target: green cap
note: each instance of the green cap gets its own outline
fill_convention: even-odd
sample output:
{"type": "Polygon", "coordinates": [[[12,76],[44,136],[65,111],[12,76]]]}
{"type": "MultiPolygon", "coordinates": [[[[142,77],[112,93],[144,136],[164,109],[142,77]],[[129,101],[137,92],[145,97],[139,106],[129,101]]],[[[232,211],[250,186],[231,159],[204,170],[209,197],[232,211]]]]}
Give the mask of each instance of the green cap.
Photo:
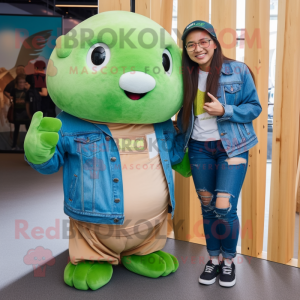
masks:
{"type": "Polygon", "coordinates": [[[213,27],[210,23],[204,21],[199,20],[195,21],[194,21],[185,27],[183,34],[181,39],[184,40],[190,31],[196,28],[203,29],[207,31],[210,34],[217,39],[217,37],[213,27]]]}

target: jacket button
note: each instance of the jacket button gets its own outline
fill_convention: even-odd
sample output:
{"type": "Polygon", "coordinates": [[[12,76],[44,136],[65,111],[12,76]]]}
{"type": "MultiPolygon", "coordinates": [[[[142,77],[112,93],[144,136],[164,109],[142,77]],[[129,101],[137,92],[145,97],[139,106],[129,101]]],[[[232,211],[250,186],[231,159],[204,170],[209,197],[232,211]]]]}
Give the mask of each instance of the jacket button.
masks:
{"type": "Polygon", "coordinates": [[[116,217],[114,220],[115,223],[118,223],[119,221],[116,217]]]}
{"type": "Polygon", "coordinates": [[[106,141],[109,141],[111,139],[109,138],[111,137],[107,136],[105,137],[106,141]]]}
{"type": "Polygon", "coordinates": [[[233,87],[231,85],[231,91],[233,91],[233,87]]]}
{"type": "Polygon", "coordinates": [[[111,157],[111,161],[114,162],[116,161],[116,157],[111,157]]]}
{"type": "Polygon", "coordinates": [[[117,183],[119,180],[118,178],[114,178],[113,181],[117,183]]]}
{"type": "Polygon", "coordinates": [[[221,133],[221,136],[223,136],[227,133],[221,133]]]}
{"type": "Polygon", "coordinates": [[[117,197],[114,201],[115,203],[119,203],[120,201],[119,197],[118,199],[117,197]]]}
{"type": "Polygon", "coordinates": [[[248,132],[248,136],[250,133],[251,132],[248,132]]]}

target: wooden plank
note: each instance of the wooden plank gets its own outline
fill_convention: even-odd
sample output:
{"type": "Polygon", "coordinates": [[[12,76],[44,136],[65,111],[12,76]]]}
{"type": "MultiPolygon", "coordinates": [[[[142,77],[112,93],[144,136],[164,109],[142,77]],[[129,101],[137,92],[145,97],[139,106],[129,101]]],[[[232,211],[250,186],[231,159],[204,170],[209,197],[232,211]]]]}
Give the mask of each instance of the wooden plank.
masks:
{"type": "Polygon", "coordinates": [[[265,210],[266,169],[267,156],[268,102],[269,53],[269,31],[270,1],[250,0],[246,0],[246,36],[250,37],[245,43],[245,57],[244,61],[254,73],[257,91],[262,108],[262,112],[258,118],[253,123],[254,129],[258,138],[258,144],[249,151],[248,171],[242,189],[242,215],[241,226],[243,231],[242,242],[242,254],[257,257],[261,255],[263,248],[263,238],[265,210]],[[253,42],[249,42],[254,35],[256,38],[253,42]],[[259,27],[259,31],[255,30],[259,27]]]}
{"type": "Polygon", "coordinates": [[[234,59],[236,58],[236,0],[211,0],[211,24],[214,26],[217,36],[222,48],[223,54],[228,57],[234,59]]]}
{"type": "Polygon", "coordinates": [[[139,0],[137,1],[136,2],[136,7],[135,12],[139,14],[143,15],[151,19],[159,24],[163,27],[171,34],[172,24],[173,2],[173,0],[139,0]]]}
{"type": "MultiPolygon", "coordinates": [[[[299,126],[298,137],[298,151],[297,153],[298,157],[298,161],[296,183],[296,190],[297,188],[296,195],[296,211],[299,215],[300,211],[300,176],[299,172],[300,168],[300,136],[299,138],[300,132],[300,105],[298,104],[299,105],[298,109],[299,114],[298,115],[299,119],[298,122],[299,126]]],[[[299,229],[298,244],[298,256],[297,267],[300,268],[300,231],[299,229]]],[[[298,70],[299,73],[298,78],[300,78],[300,70],[298,70]]],[[[298,225],[300,230],[300,218],[299,220],[299,224],[298,225]]]]}
{"type": "Polygon", "coordinates": [[[172,32],[172,25],[173,7],[173,0],[162,0],[161,9],[161,15],[160,22],[159,24],[167,31],[168,31],[170,35],[172,32]]]}
{"type": "MultiPolygon", "coordinates": [[[[202,212],[201,211],[200,201],[197,195],[192,177],[186,178],[175,172],[175,191],[176,207],[173,221],[175,238],[181,240],[188,241],[205,245],[206,243],[204,236],[202,212]]],[[[178,39],[178,45],[182,47],[181,37],[184,29],[190,22],[197,20],[209,21],[209,0],[202,1],[194,0],[178,0],[178,31],[177,35],[178,39]]]]}
{"type": "Polygon", "coordinates": [[[182,49],[182,42],[181,40],[182,34],[186,26],[193,21],[198,20],[209,21],[209,0],[201,0],[203,1],[195,0],[178,0],[178,4],[177,29],[177,43],[182,49]]]}
{"type": "Polygon", "coordinates": [[[161,24],[161,17],[162,13],[161,8],[161,0],[151,0],[150,9],[150,17],[151,19],[159,24],[161,24]]]}
{"type": "Polygon", "coordinates": [[[269,260],[281,263],[286,263],[293,258],[295,222],[295,185],[298,155],[299,115],[299,85],[300,77],[299,73],[300,63],[300,58],[298,54],[298,50],[300,46],[300,40],[294,37],[299,34],[300,22],[300,2],[291,0],[278,1],[278,23],[276,57],[275,93],[272,153],[271,187],[270,200],[268,247],[267,255],[269,260]]]}
{"type": "MultiPolygon", "coordinates": [[[[300,213],[300,182],[299,177],[298,177],[296,182],[298,182],[298,184],[296,183],[296,212],[299,213],[300,213]]],[[[300,138],[298,138],[298,162],[297,164],[299,170],[300,164],[300,138]]],[[[300,131],[300,116],[299,118],[299,133],[300,131]]]]}
{"type": "Polygon", "coordinates": [[[102,0],[98,1],[98,11],[99,13],[107,11],[116,10],[130,11],[130,0],[102,0]]]}
{"type": "Polygon", "coordinates": [[[300,179],[300,165],[299,163],[300,157],[298,153],[298,157],[297,161],[298,161],[297,167],[295,188],[295,194],[296,208],[296,212],[299,212],[298,207],[298,203],[299,205],[298,200],[299,200],[298,195],[299,186],[300,182],[299,177],[300,179]]]}
{"type": "Polygon", "coordinates": [[[140,1],[135,1],[135,12],[144,16],[151,18],[151,0],[138,0],[140,1]]]}

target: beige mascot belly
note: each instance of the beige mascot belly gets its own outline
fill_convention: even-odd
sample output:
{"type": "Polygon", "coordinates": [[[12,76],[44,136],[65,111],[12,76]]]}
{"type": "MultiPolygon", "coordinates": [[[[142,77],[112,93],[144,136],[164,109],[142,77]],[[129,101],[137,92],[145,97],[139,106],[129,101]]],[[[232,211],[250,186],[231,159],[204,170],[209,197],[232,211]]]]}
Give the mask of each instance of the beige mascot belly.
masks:
{"type": "Polygon", "coordinates": [[[122,169],[123,188],[124,196],[124,212],[125,216],[124,225],[105,225],[93,224],[70,219],[70,260],[75,264],[82,260],[91,260],[108,261],[113,264],[118,264],[122,256],[135,254],[140,255],[144,255],[161,249],[165,246],[167,231],[167,209],[169,201],[169,194],[168,187],[158,151],[154,128],[152,124],[127,124],[103,123],[97,122],[108,126],[118,146],[121,161],[121,165],[114,166],[122,169]]]}

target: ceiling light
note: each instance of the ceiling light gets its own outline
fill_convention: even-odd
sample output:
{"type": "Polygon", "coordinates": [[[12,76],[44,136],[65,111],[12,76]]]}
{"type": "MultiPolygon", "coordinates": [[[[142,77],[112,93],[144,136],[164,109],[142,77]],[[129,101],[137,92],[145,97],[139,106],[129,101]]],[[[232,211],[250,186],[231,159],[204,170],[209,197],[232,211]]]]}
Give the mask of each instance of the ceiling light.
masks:
{"type": "Polygon", "coordinates": [[[71,4],[72,5],[66,4],[59,4],[54,6],[59,7],[93,7],[97,8],[99,6],[97,5],[79,5],[73,4],[75,5],[71,4]]]}

